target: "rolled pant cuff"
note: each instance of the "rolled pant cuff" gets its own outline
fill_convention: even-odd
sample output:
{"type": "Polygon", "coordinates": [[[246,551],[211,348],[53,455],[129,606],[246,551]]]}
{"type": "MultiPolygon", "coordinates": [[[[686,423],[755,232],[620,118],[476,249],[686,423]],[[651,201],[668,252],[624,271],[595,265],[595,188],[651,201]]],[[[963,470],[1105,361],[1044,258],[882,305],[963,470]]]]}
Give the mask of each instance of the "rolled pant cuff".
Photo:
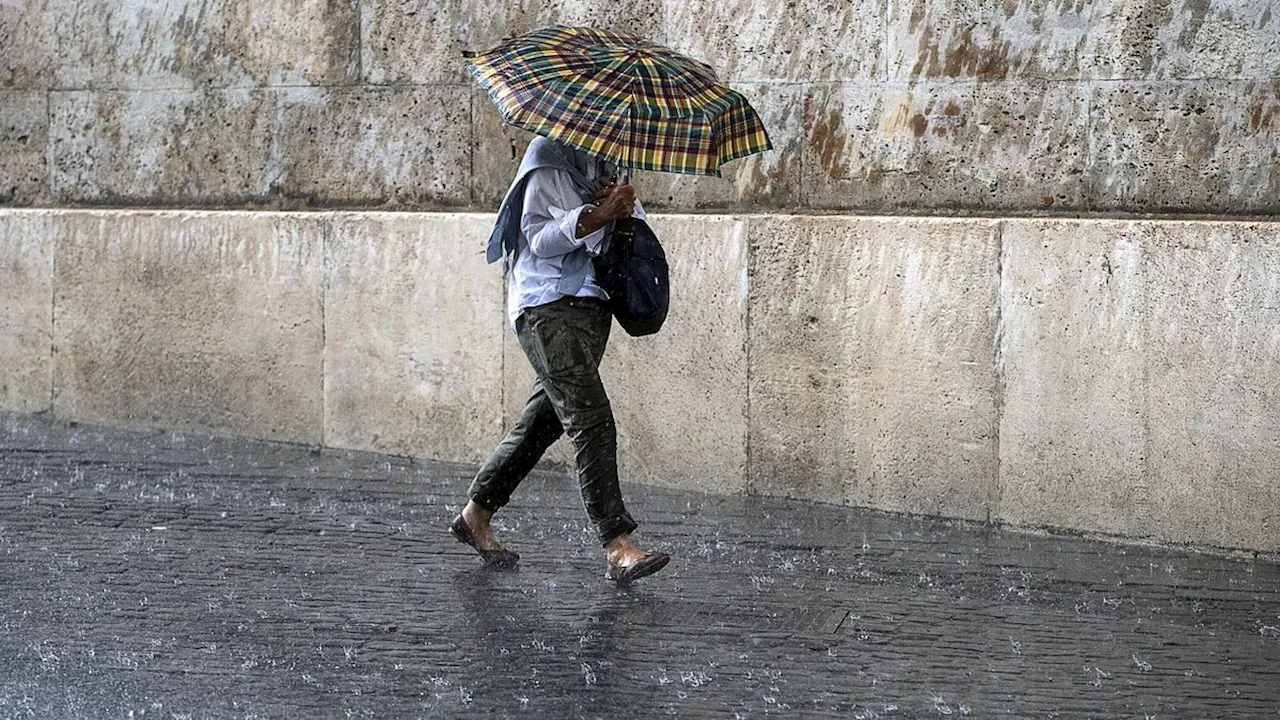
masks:
{"type": "Polygon", "coordinates": [[[500,502],[480,492],[474,492],[469,494],[471,500],[486,510],[491,513],[495,513],[504,506],[506,502],[500,502]]]}
{"type": "Polygon", "coordinates": [[[632,533],[638,528],[638,524],[628,515],[616,515],[605,519],[597,525],[598,532],[602,545],[607,545],[614,539],[621,535],[632,533]]]}

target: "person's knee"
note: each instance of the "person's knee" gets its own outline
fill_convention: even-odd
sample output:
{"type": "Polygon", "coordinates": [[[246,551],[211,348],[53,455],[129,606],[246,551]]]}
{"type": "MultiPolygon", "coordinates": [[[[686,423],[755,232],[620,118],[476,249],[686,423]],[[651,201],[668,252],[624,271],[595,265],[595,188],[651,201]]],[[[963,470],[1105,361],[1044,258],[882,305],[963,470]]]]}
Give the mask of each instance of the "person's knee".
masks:
{"type": "Polygon", "coordinates": [[[565,430],[575,442],[583,440],[601,437],[612,437],[616,435],[616,425],[609,403],[598,406],[577,410],[568,417],[565,430]]]}
{"type": "Polygon", "coordinates": [[[535,442],[552,442],[562,434],[563,430],[559,417],[550,401],[544,399],[541,403],[527,405],[516,423],[515,430],[521,437],[526,437],[535,442]]]}

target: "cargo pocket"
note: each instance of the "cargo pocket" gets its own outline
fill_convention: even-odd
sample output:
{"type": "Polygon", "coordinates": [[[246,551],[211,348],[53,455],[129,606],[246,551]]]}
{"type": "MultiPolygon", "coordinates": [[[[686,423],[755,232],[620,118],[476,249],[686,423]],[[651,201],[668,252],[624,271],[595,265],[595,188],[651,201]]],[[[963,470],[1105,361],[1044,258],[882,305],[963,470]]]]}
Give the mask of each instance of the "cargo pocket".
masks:
{"type": "Polygon", "coordinates": [[[551,378],[568,378],[593,373],[594,367],[589,346],[589,333],[572,322],[567,322],[562,318],[542,318],[540,322],[535,323],[531,329],[535,340],[540,349],[546,375],[551,378]]]}

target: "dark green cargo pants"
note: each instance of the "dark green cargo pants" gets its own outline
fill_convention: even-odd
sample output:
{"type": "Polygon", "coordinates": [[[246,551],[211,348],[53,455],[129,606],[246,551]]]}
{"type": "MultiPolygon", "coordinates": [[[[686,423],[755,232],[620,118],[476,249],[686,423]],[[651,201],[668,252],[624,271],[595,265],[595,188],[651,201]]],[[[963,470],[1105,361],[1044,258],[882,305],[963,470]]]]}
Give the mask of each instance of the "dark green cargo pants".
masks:
{"type": "Polygon", "coordinates": [[[587,514],[596,527],[602,544],[638,527],[625,509],[619,486],[616,456],[616,428],[610,404],[598,371],[608,339],[613,319],[604,302],[593,298],[566,297],[548,304],[525,309],[516,322],[517,337],[537,376],[533,390],[517,422],[479,470],[468,493],[473,501],[494,512],[508,503],[512,493],[550,445],[566,432],[573,444],[582,497],[587,514]]]}

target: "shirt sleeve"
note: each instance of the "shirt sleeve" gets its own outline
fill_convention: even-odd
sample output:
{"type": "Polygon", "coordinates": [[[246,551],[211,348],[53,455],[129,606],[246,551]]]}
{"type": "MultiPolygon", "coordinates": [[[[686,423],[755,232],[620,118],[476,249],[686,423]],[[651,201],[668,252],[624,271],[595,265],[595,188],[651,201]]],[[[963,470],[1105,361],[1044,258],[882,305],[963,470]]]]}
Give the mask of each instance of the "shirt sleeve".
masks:
{"type": "Polygon", "coordinates": [[[521,230],[534,256],[551,257],[566,254],[584,246],[594,255],[605,235],[604,227],[583,238],[576,238],[576,226],[580,215],[585,209],[596,208],[594,204],[582,203],[571,179],[564,171],[551,168],[541,168],[531,172],[525,189],[523,210],[521,218],[521,230]]]}

